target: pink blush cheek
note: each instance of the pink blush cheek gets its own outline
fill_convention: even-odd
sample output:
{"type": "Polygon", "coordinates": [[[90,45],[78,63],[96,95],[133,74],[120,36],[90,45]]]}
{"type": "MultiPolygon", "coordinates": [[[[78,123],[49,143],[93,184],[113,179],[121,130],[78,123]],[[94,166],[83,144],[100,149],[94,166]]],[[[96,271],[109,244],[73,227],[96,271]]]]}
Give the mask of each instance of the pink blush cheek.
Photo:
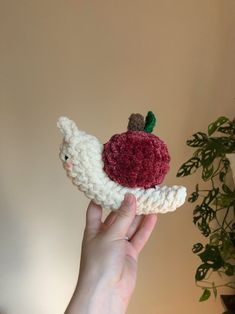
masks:
{"type": "Polygon", "coordinates": [[[71,161],[66,161],[64,164],[65,168],[69,170],[71,170],[73,167],[73,165],[71,161]]]}

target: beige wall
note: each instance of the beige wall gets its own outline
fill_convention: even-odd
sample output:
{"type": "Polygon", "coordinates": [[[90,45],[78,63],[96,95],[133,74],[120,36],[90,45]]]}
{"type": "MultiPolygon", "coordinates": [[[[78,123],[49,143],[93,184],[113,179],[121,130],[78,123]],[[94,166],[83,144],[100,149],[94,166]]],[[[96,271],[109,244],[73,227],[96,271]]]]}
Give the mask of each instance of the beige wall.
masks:
{"type": "MultiPolygon", "coordinates": [[[[205,129],[208,123],[221,115],[234,116],[235,90],[235,2],[231,0],[153,0],[135,1],[23,0],[0,0],[0,128],[1,152],[0,203],[1,207],[0,230],[0,312],[6,314],[52,314],[62,313],[72,293],[77,276],[85,212],[88,201],[67,179],[58,158],[58,149],[61,137],[56,127],[56,120],[61,115],[66,115],[74,119],[82,129],[97,136],[104,142],[113,134],[125,131],[129,114],[133,112],[140,112],[145,115],[149,109],[154,111],[158,118],[156,132],[168,143],[172,158],[171,171],[167,177],[165,184],[185,184],[190,188],[196,178],[176,179],[175,175],[179,165],[189,157],[191,152],[184,142],[193,132],[205,129]]],[[[194,285],[194,271],[199,261],[191,252],[191,245],[202,238],[192,224],[192,208],[187,204],[174,213],[160,216],[157,228],[140,259],[137,287],[127,314],[173,314],[218,314],[222,312],[220,300],[198,303],[200,292],[194,285]]]]}

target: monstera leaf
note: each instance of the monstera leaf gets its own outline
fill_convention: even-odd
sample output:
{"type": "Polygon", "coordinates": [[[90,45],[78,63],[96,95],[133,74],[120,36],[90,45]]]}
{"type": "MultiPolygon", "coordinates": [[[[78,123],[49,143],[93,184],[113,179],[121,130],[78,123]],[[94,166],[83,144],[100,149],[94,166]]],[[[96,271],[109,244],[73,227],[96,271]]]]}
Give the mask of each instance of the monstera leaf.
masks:
{"type": "Polygon", "coordinates": [[[212,123],[208,126],[208,135],[212,135],[219,127],[229,120],[227,117],[222,117],[224,116],[220,117],[214,122],[212,123]]]}
{"type": "Polygon", "coordinates": [[[210,279],[216,271],[221,276],[225,276],[229,277],[229,281],[223,285],[235,289],[235,283],[234,279],[235,271],[235,189],[234,185],[228,184],[228,176],[231,163],[235,169],[235,119],[230,121],[227,117],[221,116],[215,121],[209,124],[207,132],[198,132],[193,134],[191,139],[187,140],[187,145],[195,149],[190,159],[183,164],[178,170],[177,177],[182,177],[190,175],[200,170],[202,184],[197,183],[195,189],[188,198],[188,202],[196,204],[193,211],[193,222],[203,236],[208,239],[208,243],[203,243],[199,242],[194,244],[192,250],[198,257],[201,261],[200,265],[196,268],[195,279],[197,284],[203,291],[199,301],[204,301],[209,299],[213,291],[214,298],[217,296],[217,290],[222,284],[217,285],[210,279]],[[233,159],[227,157],[234,156],[233,159]]]}
{"type": "Polygon", "coordinates": [[[177,174],[177,177],[181,177],[189,175],[193,173],[201,166],[201,162],[199,158],[195,157],[194,157],[190,159],[185,163],[181,166],[177,174]]]}
{"type": "Polygon", "coordinates": [[[192,135],[193,139],[189,140],[186,141],[188,142],[186,142],[188,146],[195,147],[202,147],[206,145],[208,141],[208,138],[206,134],[202,132],[199,132],[192,135]]]}

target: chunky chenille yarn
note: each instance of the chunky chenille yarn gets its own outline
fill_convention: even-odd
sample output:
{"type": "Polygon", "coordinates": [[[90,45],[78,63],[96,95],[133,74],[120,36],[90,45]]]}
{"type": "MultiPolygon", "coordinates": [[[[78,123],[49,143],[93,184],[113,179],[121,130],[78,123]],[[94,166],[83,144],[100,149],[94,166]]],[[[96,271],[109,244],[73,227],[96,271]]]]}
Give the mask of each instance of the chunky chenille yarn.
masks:
{"type": "Polygon", "coordinates": [[[142,114],[136,113],[137,114],[132,113],[129,118],[128,126],[127,127],[128,131],[143,131],[145,126],[145,120],[142,114]]]}
{"type": "Polygon", "coordinates": [[[157,186],[146,189],[142,187],[133,188],[125,187],[110,179],[104,170],[104,163],[102,159],[103,145],[96,137],[79,130],[73,121],[65,117],[61,117],[57,124],[63,136],[63,141],[60,147],[60,158],[68,176],[80,191],[84,192],[87,197],[103,207],[112,210],[118,210],[124,198],[125,193],[129,192],[135,195],[137,202],[137,214],[164,213],[173,211],[185,202],[186,194],[186,188],[182,186],[174,186],[170,187],[164,186],[157,186]]]}
{"type": "Polygon", "coordinates": [[[158,137],[150,133],[147,133],[143,131],[128,131],[121,134],[117,134],[111,137],[111,139],[105,144],[102,156],[104,164],[104,170],[110,178],[125,187],[137,187],[150,188],[161,183],[169,169],[170,158],[166,144],[158,137]]]}

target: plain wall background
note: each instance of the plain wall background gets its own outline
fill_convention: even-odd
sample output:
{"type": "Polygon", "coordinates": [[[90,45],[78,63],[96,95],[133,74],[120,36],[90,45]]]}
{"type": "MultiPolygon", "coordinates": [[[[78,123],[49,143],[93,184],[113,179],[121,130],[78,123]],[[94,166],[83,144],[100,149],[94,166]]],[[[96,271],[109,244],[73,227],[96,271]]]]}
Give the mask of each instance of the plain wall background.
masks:
{"type": "MultiPolygon", "coordinates": [[[[235,92],[235,0],[181,0],[177,1],[159,0],[132,1],[26,0],[0,0],[0,139],[1,143],[0,186],[1,215],[0,220],[0,312],[6,314],[55,314],[63,312],[71,296],[77,277],[86,206],[89,202],[68,180],[58,157],[58,149],[62,138],[56,127],[57,118],[63,114],[74,119],[80,128],[96,136],[103,142],[108,141],[112,134],[125,132],[129,116],[133,111],[145,114],[151,109],[157,114],[158,122],[154,132],[167,142],[172,157],[171,170],[164,183],[169,185],[185,184],[190,190],[196,181],[196,177],[181,179],[176,178],[177,169],[193,153],[184,143],[195,131],[206,130],[207,125],[221,115],[234,116],[235,92]]],[[[192,206],[187,204],[173,213],[159,216],[158,226],[140,258],[137,286],[127,314],[173,314],[218,314],[222,312],[221,300],[198,303],[201,292],[194,284],[194,272],[200,261],[191,252],[192,244],[202,239],[192,222],[192,206]]]]}

